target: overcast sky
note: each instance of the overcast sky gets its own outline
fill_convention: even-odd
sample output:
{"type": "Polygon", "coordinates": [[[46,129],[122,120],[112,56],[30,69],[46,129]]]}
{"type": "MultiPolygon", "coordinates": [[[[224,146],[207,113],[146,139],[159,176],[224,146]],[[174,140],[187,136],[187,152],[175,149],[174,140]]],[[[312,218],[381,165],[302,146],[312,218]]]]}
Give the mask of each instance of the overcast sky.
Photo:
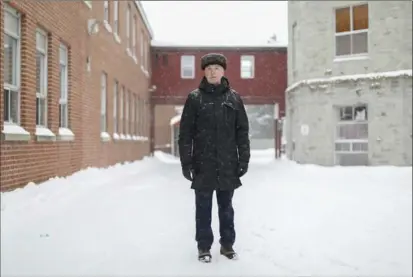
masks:
{"type": "Polygon", "coordinates": [[[275,33],[280,43],[286,43],[288,38],[287,21],[287,1],[141,1],[155,35],[155,40],[168,42],[176,44],[209,45],[255,45],[266,44],[270,36],[275,33]]]}

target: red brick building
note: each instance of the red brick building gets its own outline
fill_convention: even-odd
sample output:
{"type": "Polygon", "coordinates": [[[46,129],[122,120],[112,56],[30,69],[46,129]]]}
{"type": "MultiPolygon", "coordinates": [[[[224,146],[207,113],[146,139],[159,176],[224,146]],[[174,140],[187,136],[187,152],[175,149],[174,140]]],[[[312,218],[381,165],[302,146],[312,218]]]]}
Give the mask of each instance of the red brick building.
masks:
{"type": "MultiPolygon", "coordinates": [[[[188,93],[197,87],[203,75],[200,64],[201,56],[211,52],[223,53],[227,58],[227,67],[226,74],[232,87],[241,94],[245,103],[256,110],[259,106],[274,110],[274,105],[278,106],[280,116],[284,115],[285,100],[284,93],[287,86],[287,55],[286,47],[277,47],[270,45],[258,47],[221,47],[181,46],[158,45],[153,41],[152,48],[152,83],[158,88],[153,93],[151,99],[154,106],[153,112],[154,116],[153,131],[158,145],[167,145],[171,139],[171,132],[169,124],[161,115],[168,113],[171,117],[175,114],[172,105],[183,105],[188,93]]],[[[264,140],[256,140],[259,145],[264,140]]],[[[273,116],[270,120],[273,125],[273,116]]]]}
{"type": "Polygon", "coordinates": [[[150,42],[153,35],[144,13],[138,1],[25,1],[11,0],[1,2],[0,16],[1,24],[1,65],[0,84],[3,94],[0,98],[0,127],[1,131],[0,186],[2,191],[25,185],[29,182],[39,182],[55,176],[65,176],[89,166],[108,166],[119,162],[137,160],[149,153],[149,100],[151,81],[150,42]]]}

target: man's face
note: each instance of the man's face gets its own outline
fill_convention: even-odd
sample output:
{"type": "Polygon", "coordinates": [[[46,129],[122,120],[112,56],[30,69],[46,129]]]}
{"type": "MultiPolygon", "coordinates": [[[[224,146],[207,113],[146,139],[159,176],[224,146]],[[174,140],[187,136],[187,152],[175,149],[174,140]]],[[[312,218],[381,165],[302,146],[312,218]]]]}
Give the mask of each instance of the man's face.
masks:
{"type": "Polygon", "coordinates": [[[224,75],[224,69],[222,66],[218,65],[210,65],[205,68],[204,73],[208,83],[215,84],[219,84],[221,81],[221,79],[224,75]]]}

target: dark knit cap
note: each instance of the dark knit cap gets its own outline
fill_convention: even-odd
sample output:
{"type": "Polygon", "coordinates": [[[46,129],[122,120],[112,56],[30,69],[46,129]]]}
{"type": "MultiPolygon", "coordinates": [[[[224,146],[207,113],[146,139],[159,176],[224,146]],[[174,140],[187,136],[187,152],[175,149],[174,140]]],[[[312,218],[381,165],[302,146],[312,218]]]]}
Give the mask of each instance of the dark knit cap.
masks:
{"type": "Polygon", "coordinates": [[[219,65],[223,67],[226,71],[227,64],[227,60],[225,56],[221,54],[217,53],[211,53],[204,55],[201,59],[201,67],[203,71],[207,66],[212,65],[219,65]]]}

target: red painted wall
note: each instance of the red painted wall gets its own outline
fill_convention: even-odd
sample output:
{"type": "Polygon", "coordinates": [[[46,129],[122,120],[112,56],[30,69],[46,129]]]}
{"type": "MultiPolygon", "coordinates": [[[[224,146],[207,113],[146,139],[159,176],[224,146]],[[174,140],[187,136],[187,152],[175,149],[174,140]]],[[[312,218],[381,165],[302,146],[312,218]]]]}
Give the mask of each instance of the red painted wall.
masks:
{"type": "Polygon", "coordinates": [[[224,54],[227,58],[227,69],[226,74],[232,87],[241,94],[246,104],[268,104],[278,102],[280,106],[280,113],[284,113],[285,99],[284,95],[287,84],[287,55],[286,48],[245,48],[221,49],[217,48],[213,49],[158,47],[152,47],[152,84],[157,86],[157,90],[152,95],[153,103],[164,104],[182,104],[189,92],[198,87],[199,83],[203,76],[203,72],[200,67],[200,58],[207,53],[216,52],[224,54]],[[240,74],[240,61],[242,55],[255,55],[255,78],[251,79],[241,79],[240,74]],[[181,55],[195,55],[195,79],[181,79],[180,67],[181,55]]]}

